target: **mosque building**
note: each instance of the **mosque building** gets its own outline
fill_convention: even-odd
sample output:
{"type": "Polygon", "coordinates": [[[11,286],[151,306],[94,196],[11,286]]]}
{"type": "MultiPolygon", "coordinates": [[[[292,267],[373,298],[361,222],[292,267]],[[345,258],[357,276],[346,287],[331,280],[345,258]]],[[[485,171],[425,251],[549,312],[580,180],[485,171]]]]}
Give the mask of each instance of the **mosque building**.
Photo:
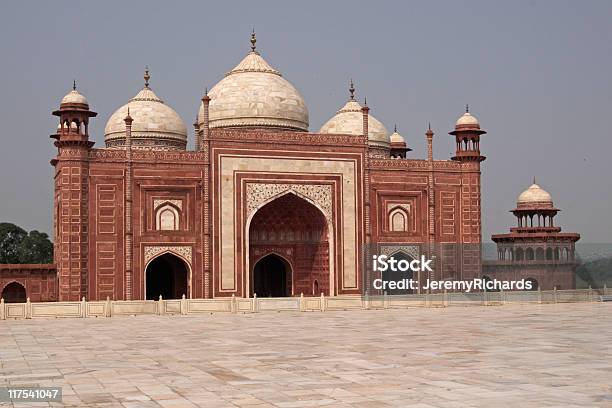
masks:
{"type": "MultiPolygon", "coordinates": [[[[30,271],[23,279],[0,274],[0,289],[11,279],[22,282],[31,300],[128,300],[187,297],[200,298],[269,296],[358,295],[364,292],[363,253],[374,251],[411,258],[436,257],[436,276],[423,275],[418,278],[467,279],[481,275],[481,165],[480,138],[485,133],[476,117],[466,109],[450,133],[456,142],[456,153],[450,160],[433,160],[433,130],[426,129],[427,152],[425,158],[412,157],[411,149],[397,130],[391,132],[371,114],[369,106],[358,101],[351,81],[348,98],[318,131],[309,130],[309,111],[298,90],[259,53],[253,33],[251,51],[202,98],[194,128],[194,150],[187,149],[189,131],[178,113],[153,91],[147,69],[142,89],[108,118],[104,132],[105,146],[95,147],[89,136],[89,123],[97,117],[86,98],[74,87],[62,100],[54,114],[60,123],[52,136],[58,155],[50,162],[54,168],[54,265],[47,265],[44,273],[30,271]]],[[[542,216],[556,210],[539,209],[542,216]]],[[[511,235],[521,237],[522,229],[511,235]]]]}

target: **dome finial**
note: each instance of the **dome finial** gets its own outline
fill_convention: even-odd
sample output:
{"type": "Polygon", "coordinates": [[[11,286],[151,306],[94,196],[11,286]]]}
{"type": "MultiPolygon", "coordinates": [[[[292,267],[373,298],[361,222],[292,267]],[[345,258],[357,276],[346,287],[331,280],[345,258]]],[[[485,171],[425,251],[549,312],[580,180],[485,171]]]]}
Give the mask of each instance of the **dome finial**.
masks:
{"type": "Polygon", "coordinates": [[[355,90],[352,78],[350,80],[349,92],[350,94],[350,100],[355,100],[354,97],[355,90]]]}
{"type": "Polygon", "coordinates": [[[77,91],[76,90],[76,81],[77,80],[73,79],[73,90],[77,91]]]}
{"type": "Polygon", "coordinates": [[[364,97],[364,107],[367,107],[367,97],[364,97]]]}
{"type": "Polygon", "coordinates": [[[470,105],[466,104],[465,111],[467,113],[469,113],[469,106],[470,105]]]}
{"type": "Polygon", "coordinates": [[[536,178],[537,177],[533,176],[533,184],[536,184],[536,178]]]}
{"type": "Polygon", "coordinates": [[[431,130],[431,122],[428,122],[428,130],[432,131],[431,130]]]}
{"type": "Polygon", "coordinates": [[[254,28],[253,28],[251,36],[251,41],[250,39],[251,44],[251,48],[252,52],[256,52],[256,36],[254,28]]]}
{"type": "Polygon", "coordinates": [[[145,87],[147,88],[149,87],[149,83],[150,77],[148,65],[146,66],[145,67],[144,79],[145,81],[145,87]]]}
{"type": "Polygon", "coordinates": [[[397,126],[398,125],[394,124],[394,133],[397,133],[397,126]]]}

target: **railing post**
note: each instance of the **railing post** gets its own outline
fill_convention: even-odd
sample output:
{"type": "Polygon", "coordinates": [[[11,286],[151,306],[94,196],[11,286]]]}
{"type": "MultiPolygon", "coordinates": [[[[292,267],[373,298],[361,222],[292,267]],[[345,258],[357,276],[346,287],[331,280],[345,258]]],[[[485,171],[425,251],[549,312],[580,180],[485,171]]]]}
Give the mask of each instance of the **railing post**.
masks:
{"type": "Polygon", "coordinates": [[[589,285],[588,294],[588,299],[589,297],[588,301],[591,302],[593,301],[593,291],[591,285],[589,285]]]}
{"type": "Polygon", "coordinates": [[[542,294],[541,287],[542,286],[538,285],[538,303],[541,304],[542,302],[542,294]]]}
{"type": "Polygon", "coordinates": [[[448,307],[448,295],[446,287],[444,288],[443,297],[443,305],[444,307],[448,307]]]}
{"type": "Polygon", "coordinates": [[[304,311],[304,296],[303,292],[301,292],[299,302],[299,308],[300,312],[304,311]]]}
{"type": "Polygon", "coordinates": [[[321,311],[324,312],[325,310],[325,297],[323,292],[321,292],[321,296],[320,305],[321,311]]]}
{"type": "Polygon", "coordinates": [[[30,297],[27,297],[26,303],[25,316],[26,319],[31,319],[32,317],[32,309],[31,304],[30,297]]]}
{"type": "Polygon", "coordinates": [[[5,320],[5,305],[4,298],[0,298],[0,320],[5,320]]]}
{"type": "Polygon", "coordinates": [[[86,317],[87,313],[87,306],[85,297],[83,295],[81,302],[81,317],[84,318],[86,317]]]}
{"type": "Polygon", "coordinates": [[[160,293],[158,303],[158,315],[164,315],[165,308],[164,307],[164,301],[162,296],[160,293]]]}
{"type": "Polygon", "coordinates": [[[236,303],[235,294],[232,294],[231,300],[231,304],[230,307],[231,313],[236,313],[236,303]]]}
{"type": "Polygon", "coordinates": [[[110,298],[111,297],[107,296],[105,306],[105,317],[111,317],[111,310],[112,308],[110,298]]]}
{"type": "Polygon", "coordinates": [[[607,292],[607,288],[606,283],[604,283],[603,290],[603,295],[606,296],[607,292]]]}
{"type": "Polygon", "coordinates": [[[554,303],[557,303],[558,302],[557,297],[557,289],[556,285],[554,286],[553,287],[553,295],[554,303]]]}
{"type": "Polygon", "coordinates": [[[387,291],[384,291],[383,294],[383,309],[388,309],[389,306],[388,303],[389,300],[388,299],[387,291]]]}
{"type": "Polygon", "coordinates": [[[181,315],[187,315],[187,302],[185,294],[183,294],[181,300],[180,307],[181,315]]]}
{"type": "Polygon", "coordinates": [[[254,293],[252,302],[252,312],[256,313],[257,311],[257,297],[256,293],[254,293]]]}

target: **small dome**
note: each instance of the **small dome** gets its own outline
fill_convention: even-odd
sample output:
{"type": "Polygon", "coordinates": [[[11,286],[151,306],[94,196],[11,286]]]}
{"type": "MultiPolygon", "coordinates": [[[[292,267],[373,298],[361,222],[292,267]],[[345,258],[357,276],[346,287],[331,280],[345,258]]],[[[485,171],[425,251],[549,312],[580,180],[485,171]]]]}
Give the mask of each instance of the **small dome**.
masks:
{"type": "Polygon", "coordinates": [[[540,204],[552,207],[553,203],[551,195],[534,182],[529,188],[521,193],[518,198],[517,202],[517,206],[540,204]]]}
{"type": "Polygon", "coordinates": [[[176,111],[162,101],[148,86],[148,71],[145,76],[145,87],[133,98],[129,102],[118,109],[110,116],[105,128],[105,140],[107,148],[118,147],[125,145],[125,133],[126,127],[124,119],[127,115],[129,106],[130,115],[133,119],[132,128],[132,145],[134,149],[177,150],[185,150],[187,142],[187,130],[185,124],[176,111]]]}
{"type": "MultiPolygon", "coordinates": [[[[347,103],[330,119],[320,128],[319,133],[334,134],[363,135],[363,121],[362,106],[355,100],[351,97],[347,103]]],[[[381,122],[371,115],[368,115],[368,139],[370,144],[388,148],[390,144],[389,132],[381,122]]]]}
{"type": "Polygon", "coordinates": [[[62,98],[60,105],[71,104],[75,104],[86,105],[88,108],[88,102],[86,98],[86,97],[79,93],[76,89],[76,85],[74,85],[72,90],[62,98]]]}
{"type": "Polygon", "coordinates": [[[395,128],[393,133],[390,135],[390,139],[391,143],[401,143],[406,144],[405,139],[398,133],[396,128],[395,128]]]}
{"type": "Polygon", "coordinates": [[[475,126],[479,126],[480,125],[478,119],[469,112],[465,112],[456,122],[456,126],[466,125],[475,126]]]}
{"type": "MultiPolygon", "coordinates": [[[[282,77],[281,73],[269,65],[255,49],[255,39],[253,34],[252,41],[252,50],[244,59],[210,90],[209,123],[209,128],[242,127],[267,127],[276,129],[308,131],[309,113],[303,98],[294,86],[282,77]]],[[[198,118],[198,124],[203,124],[203,106],[201,103],[198,118]]]]}

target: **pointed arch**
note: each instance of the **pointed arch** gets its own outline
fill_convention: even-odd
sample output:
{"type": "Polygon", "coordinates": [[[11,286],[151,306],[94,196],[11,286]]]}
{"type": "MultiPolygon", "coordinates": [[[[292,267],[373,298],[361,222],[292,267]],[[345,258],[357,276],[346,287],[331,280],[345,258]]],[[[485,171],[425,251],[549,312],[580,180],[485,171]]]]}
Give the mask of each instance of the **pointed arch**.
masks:
{"type": "Polygon", "coordinates": [[[171,203],[169,202],[165,202],[157,207],[155,211],[156,226],[156,230],[177,231],[180,229],[180,209],[171,203]]]}
{"type": "MultiPolygon", "coordinates": [[[[258,204],[254,211],[249,214],[246,220],[244,233],[245,251],[245,278],[243,284],[245,289],[244,293],[248,296],[252,296],[252,288],[253,284],[251,275],[255,265],[262,257],[257,261],[251,260],[251,246],[255,243],[260,244],[266,240],[273,240],[278,238],[275,231],[251,231],[253,221],[256,217],[264,208],[278,200],[290,195],[304,202],[304,204],[314,207],[321,217],[326,228],[322,228],[326,233],[320,237],[327,241],[327,260],[326,264],[328,277],[324,280],[329,280],[328,289],[330,294],[333,294],[335,290],[335,274],[334,235],[334,228],[331,216],[321,205],[314,200],[298,191],[290,188],[273,196],[258,204]]],[[[324,231],[303,231],[308,235],[303,238],[310,239],[314,239],[315,235],[324,231]]],[[[297,267],[291,262],[289,262],[292,273],[296,273],[297,267]]],[[[293,236],[297,231],[290,231],[285,237],[293,236]]],[[[318,280],[317,283],[321,287],[324,283],[318,280]]],[[[308,293],[310,289],[306,288],[305,292],[308,293]]],[[[285,256],[280,256],[287,261],[285,256]]],[[[281,255],[276,252],[275,255],[281,255]]]]}
{"type": "Polygon", "coordinates": [[[399,232],[404,232],[409,230],[409,212],[400,206],[395,206],[389,211],[388,216],[388,225],[390,231],[399,232]]]}

